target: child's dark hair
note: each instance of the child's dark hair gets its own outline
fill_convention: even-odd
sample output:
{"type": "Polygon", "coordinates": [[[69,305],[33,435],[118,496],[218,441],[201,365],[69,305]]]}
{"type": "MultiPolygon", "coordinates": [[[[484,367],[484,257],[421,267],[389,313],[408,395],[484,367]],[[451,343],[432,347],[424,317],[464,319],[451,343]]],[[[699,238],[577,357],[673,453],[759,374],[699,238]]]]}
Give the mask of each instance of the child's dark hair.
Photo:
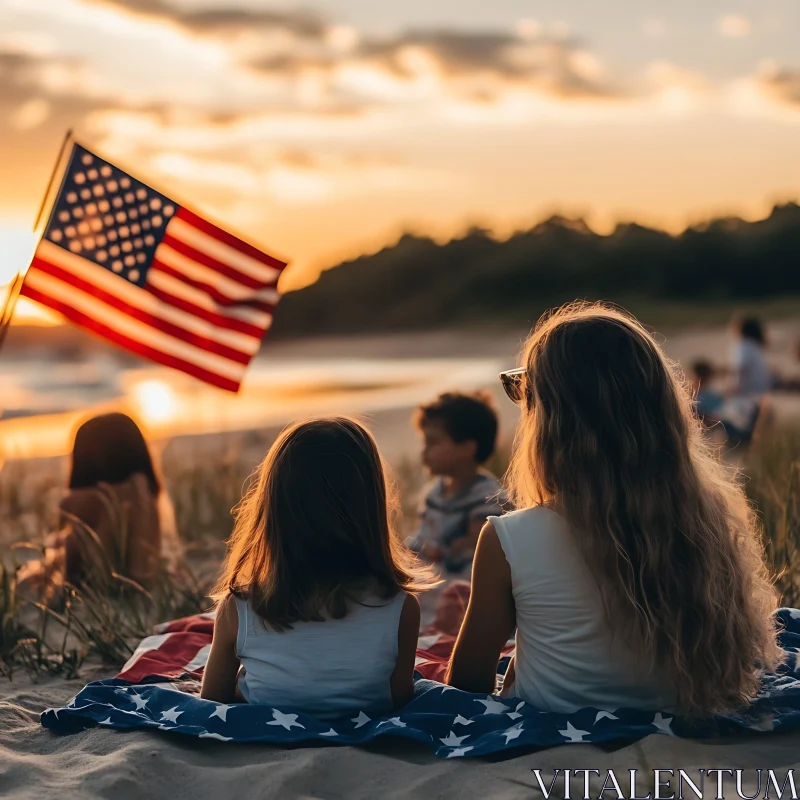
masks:
{"type": "Polygon", "coordinates": [[[707,359],[698,359],[692,363],[692,371],[701,382],[706,382],[712,379],[715,371],[713,366],[707,359]]]}
{"type": "Polygon", "coordinates": [[[754,317],[744,317],[737,320],[736,326],[742,338],[751,340],[763,347],[766,342],[766,338],[763,326],[760,320],[754,317]]]}
{"type": "Polygon", "coordinates": [[[153,494],[157,495],[161,489],[146,441],[133,419],[123,413],[109,413],[94,417],[83,423],[77,431],[73,447],[71,471],[69,482],[69,489],[79,489],[95,487],[100,483],[116,484],[121,483],[137,473],[144,475],[153,494]]]}
{"type": "Polygon", "coordinates": [[[440,395],[434,402],[420,407],[415,415],[415,425],[420,428],[433,421],[440,421],[451,438],[456,442],[476,441],[476,459],[479,464],[485,463],[494,453],[498,431],[498,420],[491,394],[485,391],[478,391],[473,393],[448,392],[440,395]]]}
{"type": "Polygon", "coordinates": [[[350,603],[361,601],[367,588],[386,600],[401,590],[416,592],[434,585],[429,573],[401,543],[392,528],[390,519],[391,491],[375,441],[360,424],[348,418],[338,417],[301,422],[283,431],[268,452],[259,469],[258,476],[236,510],[236,521],[221,577],[211,596],[219,602],[231,594],[249,599],[255,613],[276,630],[290,629],[294,623],[346,617],[350,603]]]}

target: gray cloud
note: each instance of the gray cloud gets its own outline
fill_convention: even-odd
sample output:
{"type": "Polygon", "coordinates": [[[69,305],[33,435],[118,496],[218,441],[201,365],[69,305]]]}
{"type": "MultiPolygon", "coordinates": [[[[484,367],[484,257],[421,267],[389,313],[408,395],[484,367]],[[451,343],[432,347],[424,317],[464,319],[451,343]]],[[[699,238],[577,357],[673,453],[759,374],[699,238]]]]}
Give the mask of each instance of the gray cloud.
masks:
{"type": "Polygon", "coordinates": [[[769,74],[762,77],[761,82],[765,89],[774,97],[787,104],[800,106],[800,70],[782,70],[778,69],[773,71],[769,74]]]}
{"type": "MultiPolygon", "coordinates": [[[[143,94],[134,105],[121,101],[112,86],[97,80],[97,66],[88,60],[0,50],[0,129],[9,150],[25,149],[27,140],[49,143],[68,127],[94,130],[95,112],[131,110],[149,115],[167,127],[181,124],[187,113],[196,124],[213,128],[267,115],[354,116],[376,107],[391,105],[395,101],[337,71],[339,67],[356,65],[385,71],[398,80],[412,82],[416,72],[434,64],[442,79],[437,91],[479,103],[492,103],[510,86],[527,88],[564,100],[620,96],[619,92],[596,71],[587,68],[587,56],[575,39],[521,38],[505,33],[440,30],[412,30],[386,39],[353,36],[343,44],[334,28],[308,12],[282,12],[226,8],[222,4],[203,11],[182,10],[163,0],[92,0],[98,4],[180,26],[190,34],[226,41],[240,32],[265,33],[263,40],[250,41],[250,50],[240,53],[240,66],[251,71],[250,79],[259,74],[279,80],[260,96],[258,81],[247,83],[254,99],[248,104],[231,105],[226,97],[216,96],[205,105],[183,103],[179,96],[172,101],[155,91],[152,103],[143,94]],[[313,103],[304,94],[303,72],[315,72],[313,103]]],[[[799,97],[796,83],[792,91],[789,75],[774,79],[781,91],[799,97]]],[[[231,74],[232,87],[238,76],[231,74]]]]}
{"type": "Polygon", "coordinates": [[[57,153],[60,142],[66,130],[78,127],[88,114],[102,108],[108,108],[107,104],[83,97],[55,95],[39,86],[37,75],[44,62],[36,57],[19,53],[0,52],[0,136],[2,140],[6,182],[14,187],[14,202],[20,208],[28,207],[34,208],[39,201],[57,153]]]}
{"type": "MultiPolygon", "coordinates": [[[[396,37],[384,39],[361,39],[352,49],[338,50],[327,42],[326,37],[331,27],[323,18],[309,11],[290,12],[228,8],[222,5],[201,11],[182,10],[164,0],[93,0],[98,3],[156,19],[170,21],[195,34],[222,38],[233,32],[286,31],[296,40],[292,45],[269,49],[249,60],[249,67],[275,75],[293,75],[308,69],[326,72],[345,62],[362,62],[376,65],[401,77],[412,77],[404,55],[408,48],[418,48],[437,62],[444,75],[452,79],[476,77],[489,74],[508,82],[524,83],[556,96],[567,98],[611,96],[618,93],[615,88],[581,69],[576,57],[581,51],[581,43],[576,40],[547,38],[521,39],[510,33],[498,32],[439,30],[411,30],[396,37]]],[[[480,92],[492,93],[484,87],[475,91],[478,100],[480,92]]]]}
{"type": "MultiPolygon", "coordinates": [[[[583,69],[581,58],[585,56],[578,41],[549,39],[522,40],[508,34],[475,32],[431,31],[408,32],[391,40],[364,40],[353,50],[343,53],[315,48],[308,50],[298,47],[288,52],[272,53],[252,60],[249,65],[258,70],[276,75],[293,75],[308,69],[326,72],[343,63],[364,63],[379,67],[401,78],[412,79],[415,68],[407,57],[410,49],[418,50],[436,63],[444,76],[450,80],[477,79],[489,75],[495,77],[499,83],[525,85],[561,98],[606,97],[622,94],[617,88],[583,69]]],[[[474,99],[491,99],[491,90],[483,86],[486,97],[474,99]]]]}
{"type": "Polygon", "coordinates": [[[491,73],[508,81],[531,84],[557,95],[568,96],[602,96],[614,93],[610,87],[581,71],[577,58],[582,48],[577,40],[557,39],[542,37],[531,40],[523,40],[509,34],[439,30],[430,32],[410,32],[393,42],[366,45],[365,55],[377,57],[392,68],[401,72],[405,71],[401,56],[407,47],[416,47],[433,56],[445,72],[453,76],[468,76],[472,74],[491,73]]]}
{"type": "Polygon", "coordinates": [[[507,49],[518,41],[508,34],[485,32],[462,32],[439,30],[437,31],[411,31],[393,41],[368,43],[364,49],[365,55],[383,59],[392,66],[402,70],[397,62],[398,54],[406,47],[410,46],[423,48],[437,57],[444,66],[455,72],[465,72],[477,70],[488,70],[497,71],[510,76],[522,74],[522,70],[507,61],[507,49]]]}
{"type": "Polygon", "coordinates": [[[50,92],[41,86],[40,77],[42,68],[46,66],[58,66],[64,68],[75,68],[80,66],[81,62],[75,59],[61,59],[45,58],[17,51],[0,51],[0,104],[7,107],[35,96],[45,97],[49,99],[59,99],[50,92]]]}
{"type": "Polygon", "coordinates": [[[193,32],[205,34],[217,34],[232,30],[244,30],[277,28],[288,30],[299,36],[313,38],[322,36],[327,28],[321,17],[312,12],[300,10],[283,12],[267,10],[255,10],[239,8],[229,8],[222,4],[218,7],[195,11],[181,9],[162,0],[93,0],[98,4],[119,9],[145,17],[173,22],[193,32]]]}

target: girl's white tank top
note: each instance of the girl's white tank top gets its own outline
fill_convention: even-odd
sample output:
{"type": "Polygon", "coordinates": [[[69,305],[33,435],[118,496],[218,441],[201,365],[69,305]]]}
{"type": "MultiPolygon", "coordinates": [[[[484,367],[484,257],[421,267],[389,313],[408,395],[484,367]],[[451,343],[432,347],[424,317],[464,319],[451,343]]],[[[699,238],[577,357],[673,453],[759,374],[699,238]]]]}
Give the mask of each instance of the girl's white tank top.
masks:
{"type": "Polygon", "coordinates": [[[285,710],[306,713],[321,719],[332,719],[352,713],[382,714],[392,708],[390,679],[396,665],[398,650],[398,632],[401,613],[407,594],[401,592],[389,599],[370,597],[352,605],[347,615],[341,619],[328,619],[322,622],[298,622],[289,630],[279,632],[268,627],[254,612],[249,601],[235,597],[239,620],[236,650],[242,666],[239,677],[239,689],[247,702],[270,704],[285,710]]]}
{"type": "Polygon", "coordinates": [[[576,546],[573,533],[565,519],[547,507],[540,506],[516,511],[500,517],[488,517],[496,531],[510,568],[517,627],[514,684],[503,687],[502,695],[520,697],[540,710],[569,713],[587,706],[612,711],[621,708],[671,710],[676,702],[676,693],[659,677],[650,673],[647,667],[619,637],[612,636],[596,582],[576,546]]]}

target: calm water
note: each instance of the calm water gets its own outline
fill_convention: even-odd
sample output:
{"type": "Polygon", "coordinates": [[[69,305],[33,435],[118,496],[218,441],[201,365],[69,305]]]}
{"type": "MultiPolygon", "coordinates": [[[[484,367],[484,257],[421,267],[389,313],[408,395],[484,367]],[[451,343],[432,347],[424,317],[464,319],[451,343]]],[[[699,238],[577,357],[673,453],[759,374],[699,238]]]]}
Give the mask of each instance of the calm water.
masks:
{"type": "MultiPolygon", "coordinates": [[[[514,336],[483,340],[478,334],[469,340],[459,333],[448,336],[404,336],[333,343],[329,340],[273,347],[251,365],[242,390],[236,396],[207,386],[176,371],[157,367],[134,367],[108,354],[81,361],[13,359],[6,352],[0,360],[0,452],[8,458],[59,455],[70,451],[72,434],[77,424],[89,414],[123,409],[141,421],[152,438],[275,427],[297,418],[336,413],[364,414],[413,407],[443,391],[492,386],[498,392],[497,372],[515,365],[519,342],[514,336]],[[473,357],[453,357],[465,353],[481,354],[473,357]],[[437,357],[420,358],[426,352],[437,357]]],[[[660,338],[670,356],[687,366],[700,357],[725,365],[731,344],[726,327],[685,329],[660,338]]],[[[800,365],[793,349],[800,338],[800,317],[769,322],[769,362],[778,373],[800,379],[800,365]]],[[[778,419],[800,425],[800,393],[773,398],[778,419]]],[[[511,431],[517,417],[514,406],[500,398],[501,428],[511,431]]],[[[392,430],[402,439],[413,431],[408,424],[392,430]]]]}
{"type": "Polygon", "coordinates": [[[215,389],[172,370],[157,367],[129,368],[110,357],[97,357],[90,361],[67,363],[45,360],[34,362],[7,362],[0,364],[0,451],[6,459],[60,455],[70,451],[72,433],[81,420],[92,414],[112,410],[126,411],[141,421],[151,437],[244,430],[283,424],[294,418],[334,413],[367,413],[415,405],[453,387],[466,390],[490,384],[508,361],[487,358],[403,359],[336,359],[291,361],[263,359],[253,363],[238,396],[215,389]]]}

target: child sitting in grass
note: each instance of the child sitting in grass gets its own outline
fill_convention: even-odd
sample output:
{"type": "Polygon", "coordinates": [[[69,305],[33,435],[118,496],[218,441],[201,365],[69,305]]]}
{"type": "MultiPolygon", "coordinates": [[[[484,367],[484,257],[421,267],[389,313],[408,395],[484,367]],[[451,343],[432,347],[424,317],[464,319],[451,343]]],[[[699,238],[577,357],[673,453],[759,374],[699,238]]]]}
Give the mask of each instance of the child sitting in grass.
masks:
{"type": "Polygon", "coordinates": [[[422,459],[424,465],[436,479],[424,494],[421,506],[421,524],[416,534],[408,540],[408,546],[430,561],[441,562],[447,571],[456,574],[464,573],[471,563],[481,529],[488,516],[502,513],[507,504],[507,499],[498,480],[481,466],[494,454],[498,429],[497,416],[488,393],[477,392],[473,394],[451,393],[442,394],[433,402],[418,409],[415,422],[424,439],[422,459]]]}
{"type": "Polygon", "coordinates": [[[409,702],[413,693],[413,674],[421,611],[415,594],[435,584],[428,571],[399,543],[390,524],[388,489],[384,469],[374,440],[361,425],[344,417],[309,421],[291,427],[278,438],[259,469],[257,480],[241,503],[221,577],[213,594],[218,608],[211,650],[202,683],[201,697],[227,703],[237,700],[273,705],[325,719],[356,713],[380,714],[409,702]]]}
{"type": "Polygon", "coordinates": [[[725,400],[723,393],[710,387],[715,375],[714,367],[707,360],[701,359],[692,363],[692,384],[695,394],[694,400],[696,413],[701,420],[713,424],[716,420],[716,416],[723,405],[725,400]]]}
{"type": "Polygon", "coordinates": [[[76,432],[71,461],[68,492],[60,504],[60,531],[48,536],[44,559],[26,564],[18,573],[18,586],[25,592],[55,599],[64,581],[77,586],[89,586],[98,591],[108,590],[111,573],[117,573],[151,590],[165,567],[171,572],[178,571],[182,553],[170,501],[159,479],[150,450],[141,431],[132,418],[120,413],[110,413],[93,417],[82,424],[76,432]]]}

